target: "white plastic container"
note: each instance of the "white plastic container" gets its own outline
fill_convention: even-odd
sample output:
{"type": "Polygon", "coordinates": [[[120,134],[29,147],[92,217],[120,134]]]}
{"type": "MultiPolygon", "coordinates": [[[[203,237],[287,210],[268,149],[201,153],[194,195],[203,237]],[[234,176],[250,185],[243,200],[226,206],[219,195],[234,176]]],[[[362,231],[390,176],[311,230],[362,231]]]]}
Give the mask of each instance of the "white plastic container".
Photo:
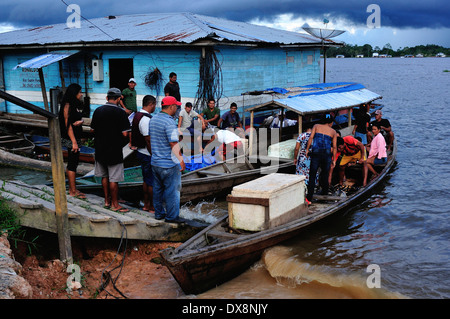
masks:
{"type": "Polygon", "coordinates": [[[231,194],[228,198],[229,223],[230,227],[250,231],[258,231],[268,229],[307,215],[307,207],[305,204],[305,177],[301,175],[274,173],[234,187],[231,194]]]}

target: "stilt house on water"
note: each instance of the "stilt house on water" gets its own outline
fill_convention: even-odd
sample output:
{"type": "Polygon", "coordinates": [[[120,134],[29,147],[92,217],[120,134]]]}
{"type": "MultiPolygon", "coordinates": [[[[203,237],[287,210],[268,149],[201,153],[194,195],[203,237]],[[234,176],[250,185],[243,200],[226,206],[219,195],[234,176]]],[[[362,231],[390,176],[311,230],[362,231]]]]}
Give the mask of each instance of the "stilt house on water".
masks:
{"type": "MultiPolygon", "coordinates": [[[[150,94],[158,96],[159,101],[164,95],[164,85],[168,82],[171,71],[177,74],[183,104],[190,101],[198,109],[205,107],[208,98],[213,97],[221,109],[228,109],[231,102],[236,102],[240,109],[266,102],[270,95],[242,95],[243,92],[259,91],[274,88],[284,88],[311,84],[320,82],[320,49],[324,46],[341,45],[332,41],[322,41],[306,34],[279,30],[262,26],[188,13],[160,13],[102,17],[88,21],[81,20],[81,28],[69,28],[65,23],[8,32],[0,34],[0,89],[43,108],[44,102],[39,72],[45,85],[47,96],[52,88],[65,88],[71,83],[80,83],[89,106],[86,117],[90,117],[97,106],[104,104],[107,90],[112,86],[124,90],[130,77],[136,80],[137,101],[139,110],[143,95],[150,94]]],[[[11,113],[31,113],[13,104],[0,100],[0,111],[11,113]]]]}

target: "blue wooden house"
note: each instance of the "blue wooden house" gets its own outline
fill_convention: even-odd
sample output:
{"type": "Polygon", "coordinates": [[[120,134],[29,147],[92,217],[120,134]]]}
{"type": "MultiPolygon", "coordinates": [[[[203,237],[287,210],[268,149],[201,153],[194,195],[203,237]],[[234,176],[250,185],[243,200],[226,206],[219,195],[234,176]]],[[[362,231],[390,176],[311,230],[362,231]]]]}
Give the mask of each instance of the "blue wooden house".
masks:
{"type": "MultiPolygon", "coordinates": [[[[208,97],[216,98],[221,109],[228,109],[231,102],[235,102],[242,108],[265,102],[271,96],[250,93],[278,88],[287,88],[320,82],[320,50],[323,44],[320,40],[306,34],[284,31],[256,25],[189,13],[160,13],[104,17],[81,22],[81,28],[71,28],[64,23],[8,32],[0,35],[0,89],[34,104],[44,107],[42,84],[43,79],[47,96],[53,87],[65,88],[71,83],[80,84],[90,106],[90,113],[105,102],[107,90],[111,87],[126,88],[129,77],[135,77],[136,83],[138,109],[145,94],[152,94],[161,99],[164,94],[163,89],[172,71],[177,74],[183,103],[192,102],[198,110],[204,107],[208,97]]],[[[16,105],[3,101],[0,105],[0,111],[11,113],[30,113],[16,105]]],[[[325,46],[335,46],[335,42],[327,41],[325,46]]]]}

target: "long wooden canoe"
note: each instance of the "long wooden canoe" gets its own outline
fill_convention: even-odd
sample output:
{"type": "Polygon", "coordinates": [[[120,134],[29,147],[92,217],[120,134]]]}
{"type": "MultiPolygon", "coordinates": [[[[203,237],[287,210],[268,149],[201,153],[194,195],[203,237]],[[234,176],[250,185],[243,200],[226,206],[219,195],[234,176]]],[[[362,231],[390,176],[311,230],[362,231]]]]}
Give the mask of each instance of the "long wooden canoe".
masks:
{"type": "Polygon", "coordinates": [[[308,226],[333,214],[344,211],[366,198],[385,178],[394,166],[397,149],[397,144],[394,140],[393,151],[389,156],[387,164],[376,168],[379,172],[378,176],[374,178],[365,186],[348,193],[346,197],[338,196],[315,196],[316,199],[309,208],[306,216],[282,225],[270,229],[257,232],[235,232],[228,227],[227,215],[203,230],[177,248],[171,248],[164,250],[161,254],[163,261],[186,294],[199,294],[231,279],[244,271],[261,257],[262,252],[267,248],[271,247],[297,235],[308,226]]]}
{"type": "MultiPolygon", "coordinates": [[[[33,135],[25,134],[26,138],[35,144],[37,150],[39,150],[43,153],[50,153],[50,145],[49,138],[44,136],[37,135],[33,135]]],[[[80,155],[79,160],[82,162],[91,163],[95,163],[95,149],[91,147],[84,146],[80,146],[80,155]]],[[[63,155],[64,159],[68,157],[68,151],[66,147],[62,147],[63,155]]]]}
{"type": "Polygon", "coordinates": [[[0,131],[0,148],[6,151],[17,154],[30,154],[34,150],[35,146],[32,142],[23,137],[16,134],[11,134],[6,132],[0,131]]]}
{"type": "MultiPolygon", "coordinates": [[[[294,173],[295,167],[292,159],[285,159],[270,157],[266,157],[246,156],[242,155],[235,158],[214,164],[183,174],[181,178],[182,184],[180,201],[183,203],[202,199],[206,199],[219,194],[226,194],[232,187],[257,178],[264,175],[275,172],[294,173]]],[[[141,166],[135,167],[124,169],[125,181],[119,183],[119,191],[121,198],[133,202],[139,201],[142,197],[142,185],[143,181],[142,177],[141,166]]],[[[77,187],[80,191],[102,195],[101,178],[94,175],[81,177],[76,179],[77,187]]]]}

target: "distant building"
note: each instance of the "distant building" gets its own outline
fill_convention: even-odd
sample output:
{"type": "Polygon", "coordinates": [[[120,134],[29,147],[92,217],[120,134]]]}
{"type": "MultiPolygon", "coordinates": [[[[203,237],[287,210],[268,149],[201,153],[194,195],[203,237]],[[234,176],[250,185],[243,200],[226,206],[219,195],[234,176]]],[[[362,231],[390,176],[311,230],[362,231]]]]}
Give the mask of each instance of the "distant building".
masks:
{"type": "Polygon", "coordinates": [[[445,54],[441,52],[442,53],[439,53],[435,56],[438,57],[446,57],[446,55],[445,54]]]}
{"type": "Polygon", "coordinates": [[[358,58],[364,58],[364,55],[363,54],[359,54],[355,57],[358,58]]]}
{"type": "MultiPolygon", "coordinates": [[[[235,102],[241,107],[265,102],[267,96],[246,95],[244,101],[241,93],[278,87],[290,87],[318,83],[320,79],[320,58],[321,40],[308,35],[190,13],[162,13],[104,17],[81,22],[81,28],[69,28],[65,23],[14,31],[0,34],[0,61],[4,71],[0,75],[0,82],[7,92],[39,106],[44,106],[37,69],[42,67],[47,93],[50,88],[66,86],[74,82],[83,86],[83,93],[90,98],[90,113],[105,102],[106,92],[111,87],[126,88],[129,77],[137,80],[137,102],[140,109],[143,96],[147,94],[157,95],[160,100],[164,94],[163,90],[171,72],[177,73],[181,91],[182,103],[199,101],[207,92],[200,90],[207,85],[219,100],[219,106],[223,109],[228,109],[231,102],[235,102]],[[16,67],[20,64],[38,57],[43,58],[32,68],[16,67]],[[160,81],[155,81],[156,72],[150,73],[156,69],[161,73],[160,81]],[[200,75],[209,73],[214,77],[214,82],[200,75]],[[45,56],[49,51],[56,55],[45,56]]],[[[12,103],[1,103],[0,110],[12,113],[30,113],[12,103]]],[[[342,46],[330,41],[324,45],[333,46],[342,46]]]]}
{"type": "Polygon", "coordinates": [[[345,56],[343,55],[337,55],[336,58],[345,58],[345,56]]]}
{"type": "Polygon", "coordinates": [[[379,53],[375,52],[372,54],[372,57],[377,58],[379,57],[379,53]]]}

